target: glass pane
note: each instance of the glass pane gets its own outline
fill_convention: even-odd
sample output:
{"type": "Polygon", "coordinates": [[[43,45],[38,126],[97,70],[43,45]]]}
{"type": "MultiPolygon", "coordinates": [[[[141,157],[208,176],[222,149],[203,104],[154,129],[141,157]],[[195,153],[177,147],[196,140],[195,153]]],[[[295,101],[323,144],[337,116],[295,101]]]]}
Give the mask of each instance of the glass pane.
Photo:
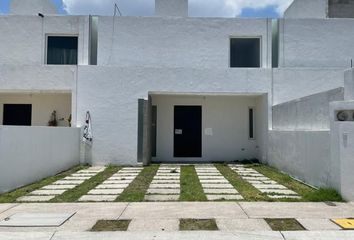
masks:
{"type": "Polygon", "coordinates": [[[48,46],[47,53],[47,64],[52,64],[73,65],[77,65],[78,45],[78,37],[63,37],[49,36],[47,46],[48,46]]]}

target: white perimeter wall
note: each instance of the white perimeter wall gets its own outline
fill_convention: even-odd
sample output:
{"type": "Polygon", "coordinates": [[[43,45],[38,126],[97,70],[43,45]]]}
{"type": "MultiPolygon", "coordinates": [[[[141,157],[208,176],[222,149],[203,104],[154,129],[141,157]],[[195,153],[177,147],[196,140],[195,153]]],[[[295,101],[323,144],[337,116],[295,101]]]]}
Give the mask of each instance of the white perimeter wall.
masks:
{"type": "Polygon", "coordinates": [[[53,111],[56,111],[57,113],[58,126],[68,126],[67,120],[71,113],[71,94],[67,94],[63,93],[59,94],[37,94],[25,93],[21,94],[17,93],[0,93],[0,124],[3,124],[3,110],[4,104],[32,104],[32,126],[47,126],[53,111]],[[62,118],[66,119],[63,122],[58,120],[62,118]]]}
{"type": "Polygon", "coordinates": [[[78,52],[78,64],[84,65],[88,64],[89,23],[89,16],[46,16],[43,18],[36,16],[4,15],[0,17],[0,53],[0,64],[31,65],[42,65],[46,63],[46,35],[71,35],[79,37],[78,52]]]}
{"type": "Polygon", "coordinates": [[[273,166],[309,184],[320,187],[326,187],[330,186],[331,153],[330,136],[330,130],[316,131],[283,131],[271,130],[269,133],[268,163],[273,166]]]}
{"type": "Polygon", "coordinates": [[[79,164],[80,154],[80,129],[76,128],[60,128],[38,127],[20,127],[0,126],[0,193],[6,192],[56,174],[79,164]]]}
{"type": "Polygon", "coordinates": [[[230,37],[262,37],[262,47],[261,62],[263,68],[271,66],[271,41],[272,37],[271,26],[271,21],[266,19],[236,19],[214,18],[144,17],[116,17],[115,20],[111,17],[99,17],[98,38],[98,65],[131,66],[158,67],[174,67],[229,68],[229,61],[230,37]]]}
{"type": "Polygon", "coordinates": [[[152,104],[157,106],[157,156],[152,160],[160,161],[231,161],[255,158],[259,158],[259,143],[263,140],[258,138],[268,130],[261,127],[261,123],[267,119],[267,115],[263,116],[259,114],[262,110],[261,100],[261,96],[205,96],[201,95],[199,96],[181,95],[177,96],[161,95],[152,95],[152,104]],[[174,158],[173,153],[174,145],[173,141],[174,137],[174,105],[195,105],[202,106],[202,158],[174,158]],[[255,120],[255,126],[254,139],[249,139],[249,124],[248,111],[250,107],[254,108],[255,120]]]}

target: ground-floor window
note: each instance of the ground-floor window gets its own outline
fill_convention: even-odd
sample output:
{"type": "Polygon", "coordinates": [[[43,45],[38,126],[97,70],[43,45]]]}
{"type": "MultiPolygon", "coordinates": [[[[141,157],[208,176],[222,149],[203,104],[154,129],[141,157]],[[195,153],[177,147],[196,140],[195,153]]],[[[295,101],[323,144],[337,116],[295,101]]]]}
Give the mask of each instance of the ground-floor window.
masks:
{"type": "Polygon", "coordinates": [[[255,108],[251,107],[247,110],[249,111],[248,116],[249,114],[249,139],[255,139],[254,134],[254,128],[255,130],[254,123],[254,109],[255,108]]]}
{"type": "Polygon", "coordinates": [[[4,104],[3,113],[3,125],[27,126],[31,126],[32,122],[32,105],[30,104],[4,104]]]}

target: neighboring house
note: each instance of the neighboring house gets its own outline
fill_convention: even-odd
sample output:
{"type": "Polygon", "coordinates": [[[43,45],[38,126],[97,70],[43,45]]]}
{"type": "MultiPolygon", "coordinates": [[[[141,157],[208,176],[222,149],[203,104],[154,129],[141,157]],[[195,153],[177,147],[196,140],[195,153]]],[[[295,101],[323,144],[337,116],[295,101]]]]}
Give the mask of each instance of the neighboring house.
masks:
{"type": "MultiPolygon", "coordinates": [[[[85,123],[85,113],[91,111],[93,142],[86,160],[93,164],[126,164],[133,165],[139,162],[193,162],[230,161],[256,158],[277,166],[301,178],[307,178],[291,168],[295,163],[282,158],[274,139],[274,131],[297,130],[327,132],[325,150],[331,148],[329,135],[330,123],[329,101],[344,100],[344,84],[344,71],[349,68],[354,57],[354,12],[345,10],[353,9],[354,1],[337,1],[313,0],[295,0],[281,19],[202,18],[188,18],[188,0],[156,0],[156,16],[150,17],[115,16],[77,16],[55,15],[50,1],[38,0],[34,1],[12,0],[10,15],[0,15],[0,124],[12,125],[47,126],[53,111],[56,111],[59,126],[69,126],[68,118],[72,118],[72,126],[82,127],[85,123]],[[291,113],[291,106],[304,100],[290,101],[319,93],[329,97],[315,101],[304,112],[303,121],[296,122],[300,108],[291,113]],[[312,114],[317,109],[319,114],[312,114]]],[[[308,181],[316,185],[329,185],[322,176],[308,181]]],[[[297,151],[295,142],[293,148],[288,151],[297,151]]],[[[317,162],[313,168],[323,164],[317,162]]],[[[303,169],[311,167],[302,165],[303,169]]]]}

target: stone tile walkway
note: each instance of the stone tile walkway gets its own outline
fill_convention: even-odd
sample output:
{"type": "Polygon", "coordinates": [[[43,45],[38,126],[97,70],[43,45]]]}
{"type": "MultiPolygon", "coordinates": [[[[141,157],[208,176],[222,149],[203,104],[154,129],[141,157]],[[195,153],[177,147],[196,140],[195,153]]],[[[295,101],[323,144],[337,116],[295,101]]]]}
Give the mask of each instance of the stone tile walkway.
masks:
{"type": "Polygon", "coordinates": [[[243,198],[239,193],[230,183],[218,170],[215,166],[211,165],[195,165],[195,169],[199,178],[201,184],[203,188],[203,190],[206,195],[208,200],[212,201],[223,200],[242,200],[243,198]]]}
{"type": "Polygon", "coordinates": [[[145,201],[178,201],[180,196],[180,165],[161,165],[158,170],[156,175],[154,177],[145,196],[145,201]]]}
{"type": "Polygon", "coordinates": [[[242,165],[236,164],[230,164],[229,167],[245,180],[248,182],[256,188],[263,193],[264,193],[270,198],[277,199],[286,198],[299,199],[301,198],[297,193],[274,181],[255,170],[251,168],[246,168],[242,165]]]}
{"type": "Polygon", "coordinates": [[[125,167],[120,170],[95,188],[91,190],[85,195],[84,195],[78,200],[81,202],[112,202],[129,186],[140,173],[143,168],[141,167],[125,167]]]}
{"type": "Polygon", "coordinates": [[[51,200],[57,196],[62,194],[68,190],[72,189],[81,184],[85,181],[93,177],[99,173],[105,170],[105,167],[89,167],[91,168],[84,169],[70,175],[49,185],[45,186],[40,189],[31,192],[25,196],[21,197],[16,200],[19,202],[43,202],[51,200]]]}

